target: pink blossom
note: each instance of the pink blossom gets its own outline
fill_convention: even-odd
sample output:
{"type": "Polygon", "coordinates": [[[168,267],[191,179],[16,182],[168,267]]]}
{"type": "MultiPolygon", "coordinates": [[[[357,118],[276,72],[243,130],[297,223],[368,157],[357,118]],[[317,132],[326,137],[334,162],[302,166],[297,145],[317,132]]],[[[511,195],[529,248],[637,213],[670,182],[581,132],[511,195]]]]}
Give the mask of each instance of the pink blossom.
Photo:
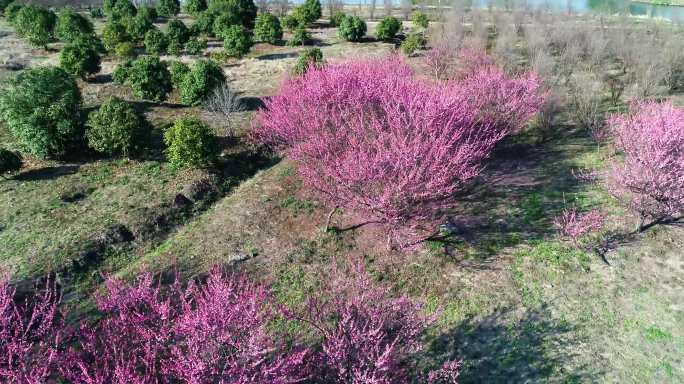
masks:
{"type": "Polygon", "coordinates": [[[554,220],[554,226],[559,230],[560,234],[569,238],[576,244],[580,238],[590,233],[598,231],[602,229],[605,221],[605,216],[600,210],[592,210],[585,213],[579,213],[576,208],[573,208],[568,210],[564,210],[561,215],[554,220]]]}
{"type": "Polygon", "coordinates": [[[507,135],[519,130],[538,110],[544,98],[538,94],[539,80],[531,74],[509,79],[501,69],[490,65],[482,67],[458,79],[437,84],[417,79],[404,61],[398,55],[329,65],[319,69],[312,69],[302,76],[285,80],[278,95],[267,100],[264,109],[258,113],[252,132],[255,140],[279,150],[295,162],[304,184],[332,206],[347,208],[370,222],[380,223],[387,228],[388,238],[401,246],[411,244],[433,232],[442,221],[446,210],[454,206],[454,193],[480,173],[482,164],[497,143],[507,135]]]}
{"type": "MultiPolygon", "coordinates": [[[[607,123],[615,137],[615,145],[625,158],[613,162],[608,180],[609,191],[639,216],[640,220],[649,219],[657,222],[671,218],[675,219],[684,213],[684,108],[675,107],[671,102],[658,103],[654,102],[636,102],[631,105],[631,113],[624,115],[613,115],[607,123]]],[[[643,226],[640,222],[639,229],[643,226]]]]}

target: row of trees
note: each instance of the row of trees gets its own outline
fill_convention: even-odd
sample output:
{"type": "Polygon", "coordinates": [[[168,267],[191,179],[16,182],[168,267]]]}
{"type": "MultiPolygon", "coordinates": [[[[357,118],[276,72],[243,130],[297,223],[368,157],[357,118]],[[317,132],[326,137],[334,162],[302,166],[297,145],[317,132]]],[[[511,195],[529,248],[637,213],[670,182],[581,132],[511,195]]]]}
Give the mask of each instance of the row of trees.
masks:
{"type": "MultiPolygon", "coordinates": [[[[0,97],[0,116],[19,145],[23,152],[41,158],[61,158],[71,149],[87,143],[93,151],[112,156],[128,156],[136,154],[148,144],[151,126],[145,119],[130,103],[117,98],[109,99],[87,117],[82,116],[81,93],[74,79],[61,68],[43,67],[24,71],[12,80],[0,97]]],[[[195,118],[180,118],[165,134],[168,157],[173,167],[204,166],[211,164],[216,154],[216,140],[210,128],[195,118]]],[[[179,76],[182,99],[191,104],[198,103],[225,80],[219,67],[211,61],[200,61],[179,76]]],[[[156,58],[144,58],[135,62],[127,69],[125,79],[143,96],[156,97],[162,95],[157,93],[164,84],[171,86],[170,73],[156,58]]],[[[16,169],[16,159],[10,156],[3,156],[2,168],[7,171],[16,169]]]]}
{"type": "Polygon", "coordinates": [[[392,298],[387,287],[376,284],[360,265],[351,265],[350,278],[338,275],[305,302],[289,308],[282,307],[266,286],[256,284],[238,275],[222,273],[219,269],[212,270],[204,281],[194,281],[184,284],[178,279],[170,286],[162,286],[147,273],[131,285],[112,278],[105,280],[106,291],[96,296],[98,319],[72,327],[64,322],[71,314],[60,311],[58,291],[48,282],[49,288],[22,302],[15,296],[5,277],[0,280],[0,380],[11,383],[35,383],[66,379],[73,383],[212,383],[216,382],[245,383],[343,382],[348,383],[407,383],[418,380],[432,384],[456,384],[460,362],[454,360],[427,374],[417,371],[414,355],[422,346],[421,337],[437,315],[426,315],[422,303],[404,297],[392,298]],[[296,333],[285,329],[300,329],[296,333]]]}

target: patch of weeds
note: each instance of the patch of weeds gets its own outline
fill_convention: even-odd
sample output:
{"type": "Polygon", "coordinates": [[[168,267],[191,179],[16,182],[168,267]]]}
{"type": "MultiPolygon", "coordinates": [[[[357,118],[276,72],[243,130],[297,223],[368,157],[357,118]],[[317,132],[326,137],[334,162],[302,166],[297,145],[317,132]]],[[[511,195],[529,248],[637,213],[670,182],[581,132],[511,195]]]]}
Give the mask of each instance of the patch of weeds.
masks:
{"type": "Polygon", "coordinates": [[[314,202],[306,200],[301,200],[293,196],[289,196],[280,202],[280,208],[289,210],[293,213],[295,217],[304,214],[311,214],[314,210],[316,206],[314,202]]]}
{"type": "Polygon", "coordinates": [[[655,326],[648,326],[644,331],[644,336],[648,341],[653,342],[666,342],[672,340],[672,334],[655,326]]]}
{"type": "Polygon", "coordinates": [[[670,378],[674,378],[674,369],[672,365],[668,362],[664,360],[662,361],[661,361],[657,368],[660,371],[664,372],[665,375],[670,378]]]}
{"type": "Polygon", "coordinates": [[[545,217],[542,197],[537,192],[525,198],[520,204],[519,208],[521,211],[524,222],[528,224],[535,222],[545,217]]]}

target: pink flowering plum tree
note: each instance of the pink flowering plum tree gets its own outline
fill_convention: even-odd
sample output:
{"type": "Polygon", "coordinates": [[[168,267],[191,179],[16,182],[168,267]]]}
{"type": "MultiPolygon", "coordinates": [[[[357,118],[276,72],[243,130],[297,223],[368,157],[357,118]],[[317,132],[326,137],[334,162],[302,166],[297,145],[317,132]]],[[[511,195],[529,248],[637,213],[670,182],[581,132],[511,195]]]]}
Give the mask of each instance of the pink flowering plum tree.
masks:
{"type": "Polygon", "coordinates": [[[605,216],[600,210],[592,210],[585,213],[581,213],[576,208],[572,208],[563,211],[560,216],[556,217],[554,221],[554,225],[561,235],[571,239],[574,245],[578,246],[580,239],[585,236],[593,232],[597,232],[603,228],[605,221],[605,216]]]}
{"type": "Polygon", "coordinates": [[[388,245],[410,246],[433,235],[448,209],[454,206],[453,195],[478,174],[495,145],[507,135],[521,128],[538,110],[544,98],[538,93],[539,82],[535,75],[529,74],[511,78],[494,65],[485,64],[454,80],[436,83],[418,79],[398,55],[340,63],[312,69],[302,76],[285,79],[278,95],[267,100],[253,127],[254,140],[281,152],[295,163],[304,184],[332,207],[342,207],[360,216],[364,223],[378,223],[387,228],[388,245]]]}
{"type": "Polygon", "coordinates": [[[657,223],[679,220],[684,212],[684,108],[678,107],[669,102],[660,103],[654,102],[636,102],[631,105],[629,114],[612,116],[607,123],[615,139],[615,145],[622,156],[612,164],[608,179],[608,187],[612,195],[622,202],[639,217],[637,228],[638,232],[657,223]]]}
{"type": "Polygon", "coordinates": [[[59,343],[63,335],[60,331],[60,315],[57,308],[58,297],[52,282],[48,281],[47,288],[21,302],[15,297],[15,290],[10,287],[8,274],[0,274],[0,382],[7,383],[37,383],[46,382],[57,368],[59,360],[59,343]]]}

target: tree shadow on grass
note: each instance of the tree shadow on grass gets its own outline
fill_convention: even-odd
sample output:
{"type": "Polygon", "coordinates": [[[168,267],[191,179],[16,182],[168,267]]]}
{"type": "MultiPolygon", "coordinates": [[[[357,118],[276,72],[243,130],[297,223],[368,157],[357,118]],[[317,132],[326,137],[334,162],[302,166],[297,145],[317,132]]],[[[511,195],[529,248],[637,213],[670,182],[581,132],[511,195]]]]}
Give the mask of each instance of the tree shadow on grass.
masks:
{"type": "Polygon", "coordinates": [[[579,341],[573,325],[563,321],[555,320],[549,310],[542,308],[521,313],[511,308],[504,308],[482,318],[471,317],[464,320],[459,325],[440,335],[430,346],[427,352],[428,360],[438,362],[454,359],[463,359],[463,367],[458,383],[516,383],[539,382],[590,382],[599,380],[602,374],[583,366],[578,368],[573,363],[579,341]],[[572,367],[572,371],[568,371],[568,367],[572,367]]]}
{"type": "Polygon", "coordinates": [[[75,174],[79,170],[80,166],[78,165],[61,165],[59,166],[47,167],[31,170],[18,174],[13,177],[14,180],[25,181],[39,181],[52,180],[64,176],[75,174]]]}
{"type": "Polygon", "coordinates": [[[256,58],[259,60],[264,60],[268,61],[275,60],[279,60],[289,58],[297,57],[299,54],[298,52],[286,52],[284,53],[274,53],[261,55],[256,58]]]}

